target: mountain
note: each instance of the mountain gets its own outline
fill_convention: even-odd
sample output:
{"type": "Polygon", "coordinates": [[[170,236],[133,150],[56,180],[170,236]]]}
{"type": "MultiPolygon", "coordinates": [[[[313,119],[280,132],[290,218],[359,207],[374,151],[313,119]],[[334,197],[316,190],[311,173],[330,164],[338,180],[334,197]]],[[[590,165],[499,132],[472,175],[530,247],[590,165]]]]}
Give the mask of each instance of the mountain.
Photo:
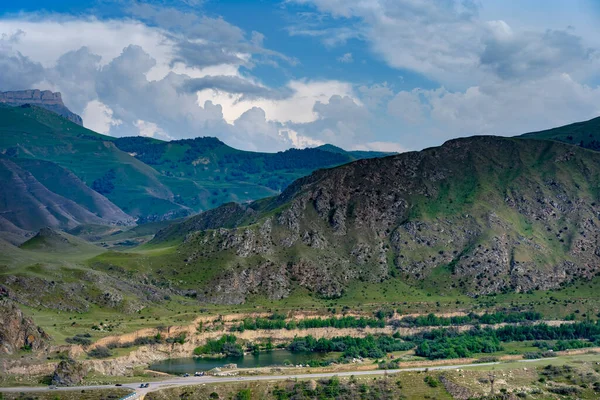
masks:
{"type": "Polygon", "coordinates": [[[23,230],[32,231],[48,226],[60,229],[72,228],[81,223],[112,224],[120,223],[125,225],[133,223],[132,219],[105,198],[87,187],[74,175],[52,163],[36,161],[15,159],[0,157],[0,179],[3,187],[11,190],[0,190],[0,203],[2,207],[1,219],[5,221],[5,229],[10,230],[8,224],[23,230]],[[83,203],[90,202],[90,208],[86,208],[74,201],[57,193],[52,191],[26,169],[41,167],[36,173],[42,181],[54,188],[59,187],[59,181],[63,186],[56,191],[76,199],[83,203]],[[54,174],[49,177],[46,173],[54,174]]]}
{"type": "Polygon", "coordinates": [[[320,170],[293,183],[279,196],[254,202],[247,205],[229,204],[193,217],[160,231],[149,245],[157,247],[178,245],[177,254],[181,257],[177,277],[201,273],[200,284],[190,281],[182,285],[188,290],[194,290],[201,301],[220,303],[241,303],[256,294],[275,299],[285,298],[300,287],[326,298],[341,297],[354,282],[382,282],[387,280],[410,285],[432,285],[438,293],[462,293],[474,296],[507,292],[524,292],[557,288],[576,279],[590,279],[600,271],[599,201],[600,159],[597,153],[558,142],[498,137],[473,137],[452,140],[439,147],[382,158],[361,160],[332,169],[320,170]]]}
{"type": "MultiPolygon", "coordinates": [[[[87,218],[60,218],[53,222],[38,206],[27,222],[23,218],[15,225],[21,229],[36,230],[45,225],[60,229],[72,229],[73,223],[92,223],[129,224],[132,219],[140,223],[180,218],[233,201],[242,203],[277,194],[297,178],[308,174],[316,169],[335,166],[352,161],[357,157],[315,149],[292,150],[276,153],[256,153],[234,149],[213,137],[167,142],[141,137],[115,138],[99,134],[78,125],[44,108],[33,106],[10,107],[0,104],[0,154],[13,163],[11,169],[30,173],[35,180],[51,192],[72,201],[95,216],[87,218]]],[[[15,214],[15,203],[0,205],[0,213],[15,214]]],[[[0,183],[7,187],[16,183],[8,179],[0,183]]],[[[32,209],[25,203],[18,207],[24,210],[32,209]]],[[[5,179],[19,175],[4,173],[5,179]]],[[[21,193],[30,199],[36,195],[21,193]]]]}
{"type": "Polygon", "coordinates": [[[71,252],[84,252],[99,253],[103,250],[83,240],[60,231],[56,231],[50,228],[42,228],[36,235],[19,246],[23,250],[36,251],[45,252],[43,253],[52,252],[68,253],[71,252]]]}
{"type": "Polygon", "coordinates": [[[600,151],[600,117],[598,117],[587,121],[574,123],[564,126],[542,131],[528,133],[520,136],[526,138],[532,138],[548,140],[554,140],[575,145],[597,151],[600,151]]]}
{"type": "Polygon", "coordinates": [[[117,139],[114,142],[117,147],[156,169],[164,175],[186,177],[212,186],[242,181],[258,185],[269,190],[271,195],[281,191],[297,178],[308,174],[315,169],[336,166],[363,158],[377,157],[390,154],[374,152],[349,152],[330,145],[315,148],[293,149],[275,153],[248,152],[232,148],[214,137],[204,137],[166,142],[144,137],[126,137],[117,139]]]}
{"type": "Polygon", "coordinates": [[[393,152],[389,152],[367,151],[358,150],[352,151],[347,151],[343,149],[330,144],[327,144],[316,147],[316,149],[333,153],[341,154],[350,156],[354,160],[372,158],[383,157],[396,154],[398,153],[393,152]]]}
{"type": "Polygon", "coordinates": [[[70,111],[63,103],[61,93],[57,92],[55,93],[47,90],[43,91],[35,89],[33,90],[12,91],[0,92],[0,103],[10,106],[16,106],[33,105],[41,107],[51,111],[65,118],[78,125],[83,126],[82,118],[78,115],[70,111]]]}

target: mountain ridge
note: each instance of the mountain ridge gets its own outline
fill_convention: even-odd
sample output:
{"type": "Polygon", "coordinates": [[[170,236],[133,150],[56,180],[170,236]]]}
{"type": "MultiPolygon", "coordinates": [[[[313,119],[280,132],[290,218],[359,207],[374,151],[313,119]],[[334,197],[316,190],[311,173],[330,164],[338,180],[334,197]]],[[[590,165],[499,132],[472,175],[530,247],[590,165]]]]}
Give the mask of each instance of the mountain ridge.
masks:
{"type": "Polygon", "coordinates": [[[524,292],[532,290],[557,288],[575,278],[589,279],[597,273],[600,244],[598,233],[598,184],[600,176],[600,158],[595,152],[549,141],[493,137],[473,137],[450,140],[440,147],[383,158],[361,160],[328,170],[319,170],[289,186],[280,196],[246,205],[226,205],[162,230],[150,244],[155,246],[180,241],[179,250],[191,266],[206,268],[220,258],[220,268],[197,296],[203,301],[241,303],[256,292],[276,299],[287,297],[298,284],[324,297],[339,297],[354,280],[377,282],[397,277],[414,284],[447,276],[440,290],[465,292],[473,296],[511,291],[524,292]],[[239,224],[227,225],[227,221],[244,221],[239,224]]]}
{"type": "MultiPolygon", "coordinates": [[[[210,137],[168,142],[142,137],[116,138],[99,134],[73,123],[53,112],[39,107],[11,107],[0,104],[0,153],[9,158],[22,159],[37,159],[52,163],[71,172],[86,185],[105,197],[124,213],[141,223],[184,217],[231,201],[244,202],[274,195],[294,180],[319,168],[334,166],[355,160],[354,156],[313,149],[299,150],[293,149],[278,153],[256,153],[233,149],[217,139],[210,137]]],[[[62,186],[57,182],[55,192],[62,186]]],[[[89,197],[86,207],[90,206],[89,197]]]]}
{"type": "Polygon", "coordinates": [[[60,92],[54,92],[47,90],[42,91],[37,89],[29,89],[31,90],[12,91],[0,92],[0,103],[1,103],[11,106],[20,106],[33,105],[45,108],[83,127],[83,121],[81,117],[68,109],[64,104],[62,100],[62,96],[60,92]]]}

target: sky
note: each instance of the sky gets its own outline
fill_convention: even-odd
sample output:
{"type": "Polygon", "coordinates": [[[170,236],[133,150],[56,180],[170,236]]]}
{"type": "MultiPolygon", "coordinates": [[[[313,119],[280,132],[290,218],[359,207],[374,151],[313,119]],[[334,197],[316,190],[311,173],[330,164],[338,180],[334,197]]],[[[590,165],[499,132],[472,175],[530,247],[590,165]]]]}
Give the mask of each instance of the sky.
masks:
{"type": "Polygon", "coordinates": [[[163,0],[149,1],[109,0],[22,0],[0,4],[0,91],[37,88],[61,92],[66,106],[83,117],[85,127],[113,136],[141,135],[168,140],[214,135],[231,146],[245,150],[274,152],[292,148],[312,147],[328,143],[350,150],[409,151],[439,145],[451,138],[475,135],[518,135],[600,116],[600,0],[163,0]]]}

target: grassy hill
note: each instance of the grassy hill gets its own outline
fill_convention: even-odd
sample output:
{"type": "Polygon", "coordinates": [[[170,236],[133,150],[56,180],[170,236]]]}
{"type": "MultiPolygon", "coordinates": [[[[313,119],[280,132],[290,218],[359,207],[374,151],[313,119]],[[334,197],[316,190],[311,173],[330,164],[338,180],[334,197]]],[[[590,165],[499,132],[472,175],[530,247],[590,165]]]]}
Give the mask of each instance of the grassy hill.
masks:
{"type": "Polygon", "coordinates": [[[598,117],[587,121],[575,123],[564,126],[542,131],[528,133],[520,136],[526,138],[532,138],[548,140],[553,140],[575,145],[597,151],[600,151],[600,117],[598,117]]]}
{"type": "MultiPolygon", "coordinates": [[[[246,202],[276,194],[294,180],[319,168],[334,166],[353,161],[358,155],[314,149],[293,150],[277,153],[254,153],[234,149],[214,138],[202,138],[169,142],[140,137],[118,139],[96,133],[69,121],[50,111],[37,107],[9,107],[0,105],[0,152],[31,174],[52,192],[65,197],[97,215],[106,214],[108,205],[100,206],[97,201],[78,184],[78,193],[72,192],[70,183],[75,177],[114,204],[113,213],[121,212],[138,219],[140,223],[176,218],[212,208],[231,201],[246,202]]],[[[367,152],[359,156],[371,156],[380,154],[367,152]]]]}
{"type": "Polygon", "coordinates": [[[20,249],[24,250],[47,253],[76,253],[97,254],[101,253],[103,250],[95,246],[84,240],[68,234],[48,228],[42,228],[36,235],[19,246],[20,249]]]}
{"type": "Polygon", "coordinates": [[[0,152],[10,157],[36,159],[52,162],[69,170],[87,185],[106,197],[130,216],[149,218],[173,214],[189,214],[189,209],[174,202],[175,196],[166,184],[162,182],[160,174],[152,168],[115,147],[111,138],[86,129],[65,119],[50,111],[36,107],[25,108],[21,107],[0,107],[0,152]]]}

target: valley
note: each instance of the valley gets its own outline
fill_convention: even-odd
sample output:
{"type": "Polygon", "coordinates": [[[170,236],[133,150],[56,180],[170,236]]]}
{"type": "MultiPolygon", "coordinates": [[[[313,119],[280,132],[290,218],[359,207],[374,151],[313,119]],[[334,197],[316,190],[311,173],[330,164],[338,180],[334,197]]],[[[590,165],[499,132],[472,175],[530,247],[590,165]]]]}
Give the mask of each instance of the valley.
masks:
{"type": "MultiPolygon", "coordinates": [[[[2,386],[53,384],[92,389],[99,385],[173,379],[160,371],[180,376],[206,364],[211,391],[227,398],[247,389],[266,398],[286,398],[299,390],[327,391],[333,379],[349,396],[360,386],[350,375],[395,373],[420,395],[446,396],[459,386],[485,396],[480,376],[432,371],[491,368],[522,369],[521,362],[532,362],[536,369],[528,375],[528,397],[541,398],[560,386],[591,399],[596,393],[600,305],[599,238],[598,234],[600,159],[593,149],[562,143],[560,132],[531,134],[522,138],[476,137],[451,140],[438,147],[395,155],[345,151],[330,146],[272,154],[240,152],[211,137],[165,143],[149,138],[110,138],[97,134],[39,107],[2,107],[0,176],[11,190],[2,192],[0,280],[2,386]],[[561,376],[558,383],[532,383],[555,360],[584,369],[590,378],[584,382],[561,376]],[[245,378],[241,384],[223,385],[229,373],[245,378]],[[244,368],[222,369],[236,359],[251,362],[244,368]],[[287,379],[298,375],[311,384],[312,390],[287,379]],[[197,200],[211,190],[218,194],[215,201],[197,200]],[[176,369],[169,367],[170,359],[187,359],[176,369]],[[304,362],[306,366],[293,365],[284,354],[304,362]],[[423,377],[448,383],[433,387],[423,377]],[[277,182],[264,180],[281,172],[277,182]]],[[[146,397],[197,396],[198,387],[161,389],[146,397]]],[[[387,399],[381,379],[360,389],[387,399]]],[[[505,389],[517,394],[524,387],[511,382],[505,389]]]]}

